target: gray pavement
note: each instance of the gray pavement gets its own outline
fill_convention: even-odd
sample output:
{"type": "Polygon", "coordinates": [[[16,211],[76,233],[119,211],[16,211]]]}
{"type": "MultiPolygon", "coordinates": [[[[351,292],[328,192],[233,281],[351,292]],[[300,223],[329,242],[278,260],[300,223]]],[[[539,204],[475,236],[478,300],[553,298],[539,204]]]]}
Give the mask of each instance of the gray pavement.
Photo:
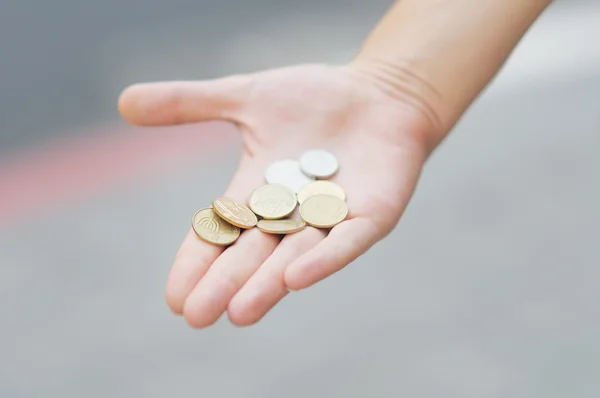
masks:
{"type": "MultiPolygon", "coordinates": [[[[258,325],[243,329],[232,327],[225,318],[212,328],[195,332],[169,313],[163,299],[164,282],[174,253],[189,224],[190,213],[222,191],[235,166],[236,147],[203,159],[188,160],[176,172],[146,175],[82,202],[68,203],[0,229],[0,398],[158,397],[177,396],[245,397],[463,397],[597,397],[600,393],[600,309],[600,177],[600,75],[597,71],[530,85],[516,85],[517,89],[483,96],[429,161],[415,196],[397,229],[367,254],[335,276],[306,291],[291,294],[258,325]]],[[[259,54],[235,64],[223,54],[230,69],[297,60],[291,52],[279,53],[291,39],[286,36],[274,53],[259,54]]],[[[116,87],[135,76],[136,67],[110,69],[106,85],[116,87]]],[[[167,76],[173,65],[159,65],[144,70],[143,77],[167,76]]],[[[323,43],[296,53],[298,58],[327,52],[323,43]]],[[[245,48],[240,37],[227,43],[245,48]]],[[[347,30],[351,40],[361,28],[347,30]]],[[[122,55],[131,46],[121,43],[122,55]]],[[[184,78],[188,68],[177,69],[184,78]]],[[[27,141],[13,140],[15,147],[27,141]]]]}

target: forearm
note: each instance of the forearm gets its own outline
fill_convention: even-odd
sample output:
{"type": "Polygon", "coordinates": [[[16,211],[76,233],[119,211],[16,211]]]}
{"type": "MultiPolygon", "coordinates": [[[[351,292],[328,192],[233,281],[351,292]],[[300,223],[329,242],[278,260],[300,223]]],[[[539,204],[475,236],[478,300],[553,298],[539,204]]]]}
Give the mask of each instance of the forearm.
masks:
{"type": "Polygon", "coordinates": [[[435,145],[444,137],[479,93],[494,76],[522,36],[552,0],[400,0],[390,10],[367,39],[353,63],[357,67],[366,71],[394,95],[404,97],[415,104],[431,122],[430,141],[435,145]]]}

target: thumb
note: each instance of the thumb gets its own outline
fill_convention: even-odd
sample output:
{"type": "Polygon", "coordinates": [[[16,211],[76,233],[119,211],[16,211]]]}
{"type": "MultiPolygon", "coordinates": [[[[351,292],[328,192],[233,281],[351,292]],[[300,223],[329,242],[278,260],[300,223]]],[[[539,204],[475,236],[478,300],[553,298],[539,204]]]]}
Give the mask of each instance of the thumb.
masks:
{"type": "Polygon", "coordinates": [[[205,81],[182,81],[147,83],[133,85],[125,89],[120,96],[118,103],[119,110],[124,119],[135,125],[150,126],[169,125],[200,122],[218,119],[236,121],[240,110],[247,101],[251,91],[253,79],[250,75],[238,75],[205,81]]]}

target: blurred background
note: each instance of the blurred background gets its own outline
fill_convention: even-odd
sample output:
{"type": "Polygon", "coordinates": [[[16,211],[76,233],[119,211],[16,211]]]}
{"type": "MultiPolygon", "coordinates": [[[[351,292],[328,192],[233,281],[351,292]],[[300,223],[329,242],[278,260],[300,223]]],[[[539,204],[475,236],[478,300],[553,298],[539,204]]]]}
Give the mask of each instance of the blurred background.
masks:
{"type": "Polygon", "coordinates": [[[308,290],[290,295],[258,325],[243,329],[233,327],[225,318],[212,328],[196,332],[170,313],[163,299],[166,274],[193,212],[223,191],[236,163],[239,144],[230,126],[222,124],[141,130],[124,126],[115,110],[120,89],[137,81],[206,78],[302,62],[342,62],[354,54],[366,34],[391,4],[391,0],[288,0],[55,1],[3,0],[0,12],[0,398],[217,396],[222,397],[464,397],[597,397],[600,393],[600,114],[600,2],[557,0],[524,39],[500,75],[470,110],[428,164],[418,190],[400,225],[388,238],[342,272],[308,290]]]}

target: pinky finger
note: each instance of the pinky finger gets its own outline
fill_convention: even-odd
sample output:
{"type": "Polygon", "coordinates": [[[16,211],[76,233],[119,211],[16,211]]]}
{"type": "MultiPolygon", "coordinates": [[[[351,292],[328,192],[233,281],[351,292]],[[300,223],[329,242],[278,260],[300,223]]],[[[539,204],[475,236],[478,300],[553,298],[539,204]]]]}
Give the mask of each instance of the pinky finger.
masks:
{"type": "Polygon", "coordinates": [[[292,290],[298,290],[306,288],[340,270],[365,252],[379,240],[380,235],[376,226],[372,220],[362,217],[358,217],[344,222],[333,228],[327,237],[311,250],[296,260],[285,271],[285,282],[287,287],[292,290]]]}

